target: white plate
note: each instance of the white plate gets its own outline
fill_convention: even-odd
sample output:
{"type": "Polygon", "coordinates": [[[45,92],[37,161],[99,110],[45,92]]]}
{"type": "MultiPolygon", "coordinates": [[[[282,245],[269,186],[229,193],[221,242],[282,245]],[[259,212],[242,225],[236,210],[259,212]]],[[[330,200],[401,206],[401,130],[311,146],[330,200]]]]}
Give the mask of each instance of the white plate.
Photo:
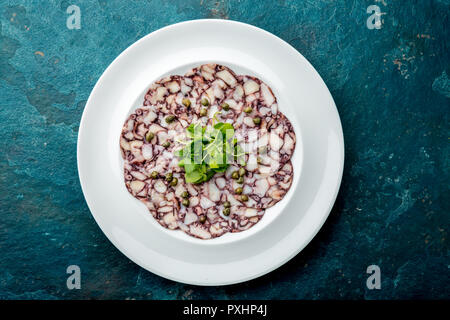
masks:
{"type": "Polygon", "coordinates": [[[344,158],[344,145],[340,119],[329,91],[317,72],[303,56],[281,39],[261,29],[243,23],[221,20],[195,20],[169,26],[152,33],[133,44],[114,60],[101,77],[92,91],[82,116],[78,139],[78,167],[81,186],[88,205],[96,221],[109,240],[123,253],[140,266],[160,276],[180,282],[199,285],[223,285],[246,281],[268,273],[291,259],[309,243],[324,223],[334,203],[342,177],[344,158]],[[231,67],[236,73],[256,75],[271,86],[278,100],[279,108],[292,121],[297,137],[297,144],[292,161],[294,165],[294,179],[291,189],[282,201],[267,211],[262,221],[247,231],[227,235],[211,240],[201,240],[190,237],[180,231],[170,231],[160,226],[148,212],[144,205],[129,194],[124,185],[122,161],[119,149],[119,137],[125,117],[142,103],[144,94],[152,82],[168,74],[182,74],[192,67],[206,62],[216,62],[231,67]]]}

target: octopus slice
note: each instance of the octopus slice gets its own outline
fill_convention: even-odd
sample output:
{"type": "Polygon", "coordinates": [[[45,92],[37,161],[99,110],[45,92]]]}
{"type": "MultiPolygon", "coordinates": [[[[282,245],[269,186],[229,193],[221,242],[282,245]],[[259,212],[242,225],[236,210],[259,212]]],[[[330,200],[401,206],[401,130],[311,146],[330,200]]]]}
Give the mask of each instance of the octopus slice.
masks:
{"type": "Polygon", "coordinates": [[[238,79],[232,70],[224,66],[216,64],[205,64],[199,67],[194,68],[185,74],[185,79],[190,79],[188,82],[192,83],[192,91],[189,97],[193,99],[195,113],[200,117],[200,110],[204,107],[201,103],[202,99],[208,100],[208,107],[204,108],[207,112],[206,117],[211,123],[211,119],[215,114],[218,121],[229,122],[235,124],[235,120],[238,119],[244,106],[244,97],[243,84],[238,79]],[[224,103],[228,105],[225,109],[223,107],[224,103]]]}
{"type": "Polygon", "coordinates": [[[167,115],[153,106],[145,106],[138,109],[128,118],[123,127],[120,142],[121,152],[122,158],[130,164],[141,165],[143,168],[154,162],[157,163],[160,156],[165,157],[169,157],[175,161],[174,156],[174,150],[181,147],[180,143],[185,137],[185,127],[188,126],[178,119],[174,119],[170,124],[166,122],[167,115]],[[164,145],[168,142],[168,146],[164,145]]]}
{"type": "Polygon", "coordinates": [[[206,239],[217,237],[229,232],[234,232],[244,230],[244,227],[248,228],[259,220],[264,213],[264,210],[255,210],[233,200],[234,196],[225,189],[224,178],[224,173],[214,177],[200,186],[181,183],[177,188],[176,194],[181,203],[182,199],[181,196],[184,191],[188,191],[190,196],[190,202],[188,207],[182,205],[180,210],[184,215],[183,220],[179,222],[179,227],[189,234],[195,237],[206,239]],[[223,203],[230,200],[231,204],[231,214],[225,216],[223,203]]]}
{"type": "MultiPolygon", "coordinates": [[[[179,203],[175,196],[175,191],[169,182],[168,182],[163,179],[151,179],[147,181],[147,197],[140,199],[146,206],[155,219],[163,226],[172,230],[179,228],[178,223],[180,216],[179,203]]],[[[174,177],[179,177],[179,174],[174,174],[174,177]]]]}
{"type": "Polygon", "coordinates": [[[252,114],[253,116],[257,116],[262,118],[269,122],[271,117],[275,117],[280,114],[278,111],[278,106],[277,101],[270,87],[258,78],[246,75],[239,77],[239,81],[243,83],[244,92],[245,96],[245,104],[253,109],[252,114]]]}
{"type": "Polygon", "coordinates": [[[252,199],[258,208],[270,208],[282,199],[286,194],[290,188],[292,183],[292,174],[293,168],[290,159],[276,174],[269,176],[265,176],[256,174],[251,177],[244,188],[244,193],[248,194],[249,199],[252,199]]]}
{"type": "Polygon", "coordinates": [[[172,114],[185,121],[192,121],[190,112],[191,106],[190,104],[192,91],[192,85],[189,81],[185,82],[185,77],[181,76],[170,76],[155,82],[148,91],[146,95],[143,103],[145,106],[149,105],[153,105],[165,114],[172,114]]]}
{"type": "Polygon", "coordinates": [[[291,159],[295,148],[296,140],[295,134],[291,123],[285,116],[280,114],[275,119],[271,119],[270,124],[262,128],[255,128],[247,126],[242,126],[236,130],[236,136],[239,142],[241,142],[246,155],[247,170],[254,172],[257,171],[261,174],[274,174],[287,162],[291,159]]]}
{"type": "Polygon", "coordinates": [[[244,182],[241,184],[234,179],[232,179],[232,173],[239,170],[241,167],[235,165],[228,168],[225,174],[226,178],[226,185],[225,187],[231,197],[232,205],[245,206],[249,208],[264,209],[270,208],[283,198],[290,188],[292,183],[292,178],[293,168],[290,160],[274,174],[260,174],[257,170],[254,172],[246,171],[244,182]],[[245,201],[242,199],[241,194],[236,194],[236,189],[242,188],[242,194],[247,196],[245,201]]]}

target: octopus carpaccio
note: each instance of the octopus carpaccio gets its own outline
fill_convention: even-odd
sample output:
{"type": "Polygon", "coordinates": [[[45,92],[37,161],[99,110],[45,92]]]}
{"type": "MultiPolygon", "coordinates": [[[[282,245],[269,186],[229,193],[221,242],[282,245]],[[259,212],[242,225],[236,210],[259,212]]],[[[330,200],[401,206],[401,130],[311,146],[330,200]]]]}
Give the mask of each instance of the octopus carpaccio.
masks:
{"type": "Polygon", "coordinates": [[[245,75],[237,75],[229,68],[216,64],[205,64],[191,70],[183,76],[175,75],[166,77],[154,83],[145,96],[142,107],[137,108],[125,121],[120,139],[121,154],[124,160],[124,176],[127,189],[134,197],[143,202],[159,224],[168,229],[179,229],[192,236],[202,239],[211,239],[225,234],[247,230],[261,220],[266,209],[273,206],[284,197],[292,184],[293,170],[291,159],[296,143],[296,137],[290,121],[279,111],[276,98],[269,86],[257,78],[245,75]],[[179,166],[175,151],[180,148],[179,141],[185,135],[186,129],[192,122],[208,126],[214,117],[219,121],[232,124],[235,130],[235,137],[245,152],[245,164],[232,163],[225,172],[217,173],[208,181],[198,184],[185,183],[184,169],[179,166]],[[234,172],[241,172],[242,179],[235,179],[234,172]],[[207,109],[202,104],[202,98],[209,101],[207,109]],[[169,116],[174,120],[169,123],[165,120],[169,116]],[[236,188],[242,189],[237,195],[236,188]]]}

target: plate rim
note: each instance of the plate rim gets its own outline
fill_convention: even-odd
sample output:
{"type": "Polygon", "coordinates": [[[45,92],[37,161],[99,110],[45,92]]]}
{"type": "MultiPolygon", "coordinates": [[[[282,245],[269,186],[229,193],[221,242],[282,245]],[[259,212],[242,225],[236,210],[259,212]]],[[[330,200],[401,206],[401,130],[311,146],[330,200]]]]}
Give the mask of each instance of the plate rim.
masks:
{"type": "Polygon", "coordinates": [[[130,45],[117,56],[108,66],[103,72],[92,89],[82,114],[79,127],[77,141],[77,169],[80,186],[88,208],[96,223],[107,238],[119,251],[129,259],[144,269],[164,278],[185,284],[205,286],[219,286],[230,285],[245,282],[265,275],[277,269],[289,261],[304,249],[308,245],[321,229],[328,218],[335,203],[341,186],[344,168],[345,158],[345,145],[341,119],[335,102],[328,87],[318,72],[308,60],[298,51],[283,39],[261,28],[245,23],[233,20],[217,19],[194,19],[171,24],[156,30],[142,37],[130,45]],[[275,39],[288,50],[314,70],[322,84],[326,89],[328,97],[332,103],[331,107],[337,117],[338,122],[338,137],[340,144],[339,152],[340,156],[339,163],[339,170],[333,192],[327,207],[316,227],[310,234],[310,236],[289,255],[260,272],[232,281],[228,281],[222,282],[218,281],[206,282],[181,279],[169,274],[156,270],[141,262],[139,257],[131,256],[126,249],[107,232],[100,222],[98,217],[93,213],[88,194],[87,196],[85,183],[83,183],[81,167],[80,152],[81,133],[86,125],[86,115],[90,105],[92,94],[105,80],[105,74],[124,56],[134,47],[145,41],[149,38],[170,29],[179,27],[183,25],[209,22],[223,24],[234,24],[263,33],[267,36],[275,39]]]}

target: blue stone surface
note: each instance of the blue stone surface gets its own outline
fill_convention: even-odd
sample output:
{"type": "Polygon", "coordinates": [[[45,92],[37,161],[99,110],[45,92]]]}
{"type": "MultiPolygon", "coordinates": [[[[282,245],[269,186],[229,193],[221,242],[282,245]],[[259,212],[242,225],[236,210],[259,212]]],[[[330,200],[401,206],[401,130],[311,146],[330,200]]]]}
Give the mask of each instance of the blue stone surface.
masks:
{"type": "Polygon", "coordinates": [[[81,0],[19,1],[1,0],[0,5],[0,243],[0,299],[367,299],[450,298],[449,220],[449,189],[450,145],[449,137],[450,85],[449,77],[450,1],[395,1],[391,0],[345,1],[318,0],[314,1],[220,1],[198,0],[152,1],[87,1],[81,0]],[[291,261],[277,270],[258,279],[241,284],[223,287],[199,287],[175,283],[152,274],[134,264],[117,250],[102,233],[88,210],[79,185],[76,163],[76,145],[79,121],[88,96],[99,77],[116,56],[138,39],[153,31],[173,23],[198,18],[223,18],[249,23],[269,31],[290,43],[312,63],[327,84],[336,102],[342,121],[346,146],[346,161],[341,189],[329,219],[314,240],[291,261]],[[68,290],[66,268],[74,264],[79,265],[82,273],[81,290],[68,290]],[[368,290],[366,268],[372,264],[381,266],[381,290],[368,290]],[[73,4],[81,8],[81,30],[68,30],[66,8],[73,4]],[[367,7],[373,4],[380,7],[382,20],[381,29],[367,29],[367,7]]]}

